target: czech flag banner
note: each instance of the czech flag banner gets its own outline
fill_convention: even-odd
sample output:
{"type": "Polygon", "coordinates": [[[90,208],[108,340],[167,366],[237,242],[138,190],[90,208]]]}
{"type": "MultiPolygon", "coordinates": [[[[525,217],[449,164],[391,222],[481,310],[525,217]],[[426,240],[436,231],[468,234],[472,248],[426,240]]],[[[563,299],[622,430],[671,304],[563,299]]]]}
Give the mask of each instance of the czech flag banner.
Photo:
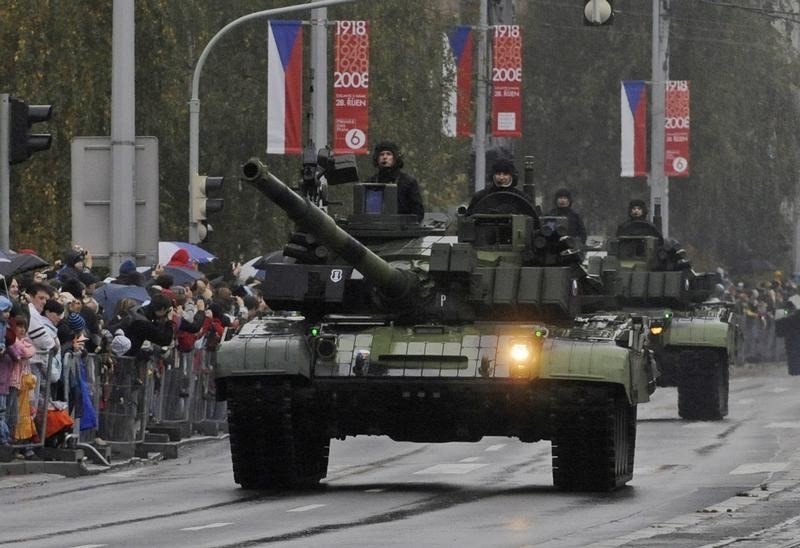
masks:
{"type": "Polygon", "coordinates": [[[492,105],[492,134],[496,137],[521,137],[521,94],[522,72],[522,43],[520,25],[495,25],[494,30],[492,48],[493,52],[492,75],[491,79],[493,88],[492,105]]]}
{"type": "Polygon", "coordinates": [[[369,25],[367,21],[338,21],[336,25],[335,46],[335,65],[333,85],[333,97],[334,153],[368,154],[367,141],[368,123],[369,59],[369,25]]]}
{"type": "Polygon", "coordinates": [[[647,122],[646,116],[647,112],[647,96],[646,85],[644,81],[621,81],[621,177],[638,177],[647,175],[646,156],[647,140],[646,136],[647,122]]]}
{"type": "Polygon", "coordinates": [[[443,81],[445,89],[443,109],[443,135],[451,137],[468,137],[472,135],[471,113],[472,109],[473,39],[473,30],[468,26],[457,26],[448,34],[444,35],[443,50],[444,57],[443,70],[443,81]]]}
{"type": "Polygon", "coordinates": [[[275,20],[268,23],[268,94],[267,117],[267,153],[276,154],[300,154],[302,150],[302,55],[303,29],[300,21],[275,20]]]}
{"type": "Polygon", "coordinates": [[[669,177],[688,177],[690,173],[689,166],[690,96],[689,81],[683,80],[679,81],[667,81],[665,92],[665,148],[664,165],[665,175],[669,177]]]}

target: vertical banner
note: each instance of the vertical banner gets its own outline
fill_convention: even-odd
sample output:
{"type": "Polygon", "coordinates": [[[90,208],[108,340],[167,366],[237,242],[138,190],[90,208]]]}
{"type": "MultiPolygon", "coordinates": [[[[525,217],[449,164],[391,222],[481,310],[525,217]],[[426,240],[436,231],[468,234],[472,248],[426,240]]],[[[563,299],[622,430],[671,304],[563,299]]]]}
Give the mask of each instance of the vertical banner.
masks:
{"type": "Polygon", "coordinates": [[[666,81],[665,100],[665,146],[664,167],[665,175],[669,177],[689,177],[689,132],[690,128],[689,81],[666,81]]]}
{"type": "Polygon", "coordinates": [[[519,25],[495,25],[492,44],[493,52],[492,77],[493,90],[492,103],[492,132],[494,137],[521,137],[521,98],[522,64],[521,34],[519,25]]]}
{"type": "Polygon", "coordinates": [[[367,21],[338,21],[336,25],[335,48],[335,68],[333,86],[334,90],[333,97],[334,153],[368,154],[367,143],[368,116],[369,52],[369,29],[367,21]]]}
{"type": "Polygon", "coordinates": [[[303,33],[300,21],[275,20],[268,23],[268,99],[267,110],[267,153],[278,154],[300,154],[302,150],[302,44],[303,33]]]}
{"type": "Polygon", "coordinates": [[[472,101],[473,47],[473,30],[467,26],[457,26],[449,34],[445,34],[443,46],[443,82],[445,90],[443,106],[443,135],[451,137],[468,137],[472,135],[472,101]]]}
{"type": "Polygon", "coordinates": [[[646,135],[647,125],[647,94],[645,81],[621,81],[621,152],[620,156],[621,166],[620,177],[638,177],[647,175],[647,164],[646,159],[647,139],[646,135]]]}

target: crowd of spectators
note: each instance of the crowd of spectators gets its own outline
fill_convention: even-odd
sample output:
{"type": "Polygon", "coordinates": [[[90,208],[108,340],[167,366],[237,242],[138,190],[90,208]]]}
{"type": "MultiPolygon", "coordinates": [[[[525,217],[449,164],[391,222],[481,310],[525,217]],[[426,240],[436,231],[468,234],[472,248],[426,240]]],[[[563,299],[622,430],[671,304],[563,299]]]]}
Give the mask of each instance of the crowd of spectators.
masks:
{"type": "Polygon", "coordinates": [[[773,362],[785,360],[784,342],[776,338],[775,327],[777,321],[794,312],[796,308],[791,298],[800,294],[797,283],[790,279],[785,279],[782,271],[774,271],[771,279],[754,282],[734,281],[723,272],[719,271],[722,277],[722,283],[718,286],[717,297],[732,303],[742,331],[743,339],[743,360],[747,363],[773,362]]]}
{"type": "MultiPolygon", "coordinates": [[[[87,393],[85,355],[96,354],[132,357],[137,361],[173,351],[190,352],[195,348],[214,349],[227,329],[234,329],[267,309],[254,280],[240,280],[238,264],[218,277],[210,278],[199,271],[184,249],[177,250],[168,264],[141,272],[132,261],[123,262],[118,272],[102,280],[95,274],[90,253],[75,246],[53,266],[7,278],[0,277],[0,445],[15,445],[21,458],[36,458],[28,443],[38,442],[41,435],[37,418],[43,414],[43,389],[48,382],[50,410],[59,410],[59,402],[69,402],[69,416],[81,418],[80,429],[97,427],[96,412],[87,393]],[[67,355],[79,364],[77,376],[62,374],[67,355]],[[94,298],[104,285],[117,289],[118,299],[94,298]],[[176,281],[176,273],[189,274],[176,281]]],[[[49,422],[46,437],[52,432],[49,422]]]]}
{"type": "MultiPolygon", "coordinates": [[[[196,349],[214,350],[227,329],[234,330],[244,323],[268,310],[255,280],[241,280],[238,264],[216,277],[205,276],[190,260],[187,251],[179,249],[165,265],[142,271],[131,261],[123,262],[116,273],[102,280],[97,276],[89,253],[75,246],[52,266],[7,278],[0,277],[0,445],[16,445],[22,458],[36,457],[26,444],[39,441],[44,387],[48,388],[51,409],[59,409],[59,402],[69,402],[69,416],[80,418],[80,429],[96,427],[97,420],[86,382],[86,363],[82,358],[90,354],[127,357],[138,363],[174,351],[189,353],[196,349]],[[67,355],[79,364],[76,375],[62,374],[67,355]],[[105,286],[115,288],[118,299],[111,300],[105,286]]],[[[734,281],[721,270],[715,297],[731,303],[741,328],[744,361],[751,363],[780,361],[786,358],[783,345],[775,336],[775,322],[794,312],[800,300],[798,285],[775,270],[771,280],[752,283],[734,281]]],[[[140,382],[144,382],[144,371],[138,373],[140,382]]]]}

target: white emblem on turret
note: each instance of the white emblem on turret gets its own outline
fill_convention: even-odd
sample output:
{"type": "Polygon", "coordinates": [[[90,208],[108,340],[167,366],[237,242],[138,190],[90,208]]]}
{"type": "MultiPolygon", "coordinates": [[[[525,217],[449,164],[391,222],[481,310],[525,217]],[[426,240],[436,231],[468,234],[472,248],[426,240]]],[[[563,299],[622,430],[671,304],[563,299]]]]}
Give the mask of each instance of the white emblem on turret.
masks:
{"type": "Polygon", "coordinates": [[[344,270],[336,268],[338,269],[332,269],[330,273],[330,279],[333,283],[337,283],[341,281],[343,278],[343,271],[344,270]]]}

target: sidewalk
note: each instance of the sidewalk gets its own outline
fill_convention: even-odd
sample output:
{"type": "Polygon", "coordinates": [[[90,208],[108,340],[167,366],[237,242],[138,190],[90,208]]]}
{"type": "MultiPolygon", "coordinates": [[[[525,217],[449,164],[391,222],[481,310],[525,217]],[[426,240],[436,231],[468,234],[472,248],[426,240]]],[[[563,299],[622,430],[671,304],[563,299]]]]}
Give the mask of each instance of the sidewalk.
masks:
{"type": "MultiPolygon", "coordinates": [[[[163,440],[139,444],[137,451],[138,456],[111,455],[111,460],[106,459],[108,466],[99,463],[95,455],[88,454],[84,449],[66,449],[58,450],[59,460],[31,460],[15,459],[9,462],[0,462],[0,488],[45,481],[62,477],[74,477],[99,474],[105,472],[143,463],[153,463],[161,460],[178,458],[181,448],[200,443],[228,439],[228,433],[214,435],[197,435],[175,441],[163,440]]],[[[54,450],[48,448],[52,455],[54,450]]]]}

